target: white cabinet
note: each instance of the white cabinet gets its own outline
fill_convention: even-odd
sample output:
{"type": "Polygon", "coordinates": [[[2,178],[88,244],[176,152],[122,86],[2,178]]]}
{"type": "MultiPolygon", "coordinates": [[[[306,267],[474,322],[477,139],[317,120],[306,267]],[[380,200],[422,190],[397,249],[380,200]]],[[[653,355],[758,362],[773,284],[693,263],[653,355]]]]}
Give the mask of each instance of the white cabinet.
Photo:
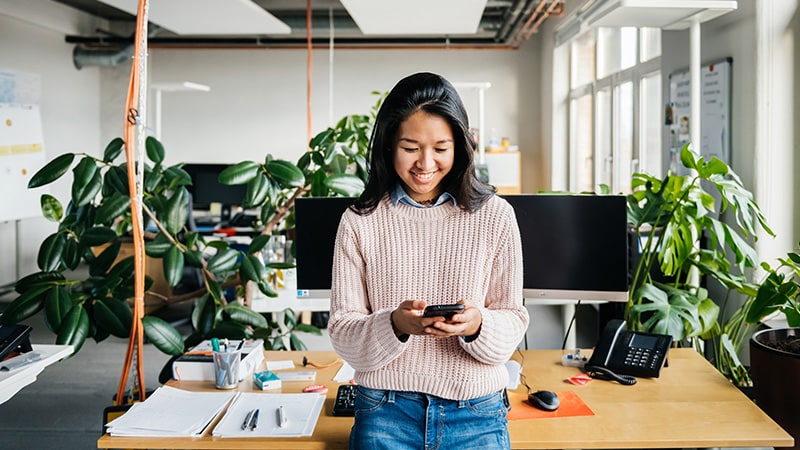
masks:
{"type": "MultiPolygon", "coordinates": [[[[489,183],[495,186],[500,194],[521,194],[521,156],[519,151],[515,152],[487,152],[484,154],[489,176],[489,183]]],[[[476,154],[476,163],[480,157],[476,154]]]]}

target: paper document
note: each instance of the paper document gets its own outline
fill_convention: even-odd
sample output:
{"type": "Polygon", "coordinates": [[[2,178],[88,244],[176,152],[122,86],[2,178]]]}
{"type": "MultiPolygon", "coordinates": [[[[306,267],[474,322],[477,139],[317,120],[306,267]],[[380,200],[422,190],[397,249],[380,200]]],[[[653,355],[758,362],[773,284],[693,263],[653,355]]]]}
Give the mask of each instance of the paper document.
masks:
{"type": "Polygon", "coordinates": [[[219,392],[192,392],[166,386],[162,386],[143,402],[136,403],[123,415],[107,424],[107,431],[113,436],[199,436],[237,393],[233,391],[219,392]]]}
{"type": "Polygon", "coordinates": [[[239,394],[212,432],[213,436],[232,438],[253,437],[300,437],[312,435],[325,400],[325,395],[317,393],[287,394],[275,394],[252,392],[239,394]],[[253,427],[253,415],[257,411],[255,427],[253,427]]]}
{"type": "Polygon", "coordinates": [[[334,381],[341,382],[350,382],[354,377],[354,369],[345,361],[342,366],[334,377],[334,381]]]}

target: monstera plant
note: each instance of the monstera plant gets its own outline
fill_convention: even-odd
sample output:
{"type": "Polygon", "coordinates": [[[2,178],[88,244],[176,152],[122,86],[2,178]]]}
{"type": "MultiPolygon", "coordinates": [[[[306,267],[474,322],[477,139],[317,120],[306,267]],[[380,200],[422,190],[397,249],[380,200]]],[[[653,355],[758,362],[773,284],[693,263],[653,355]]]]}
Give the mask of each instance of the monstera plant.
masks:
{"type": "MultiPolygon", "coordinates": [[[[350,115],[314,137],[307,150],[296,163],[267,156],[261,161],[244,161],[232,165],[219,176],[222,183],[247,185],[241,206],[259,210],[256,228],[260,230],[246,249],[238,249],[221,240],[211,240],[187,228],[190,198],[186,187],[193,182],[181,164],[165,165],[165,150],[161,143],[152,137],[147,137],[143,181],[143,215],[150,224],[146,249],[147,256],[163,262],[163,277],[171,287],[180,283],[186,266],[198,270],[202,278],[202,288],[173,297],[151,292],[152,277],[145,279],[149,298],[157,298],[157,306],[190,300],[196,301],[191,315],[192,333],[184,340],[175,327],[150,313],[143,317],[144,331],[149,340],[164,353],[178,356],[188,347],[208,337],[264,338],[266,348],[285,349],[283,334],[288,333],[291,349],[305,349],[295,331],[321,333],[316,327],[300,323],[292,310],[285,311],[283,327],[243,305],[244,285],[252,284],[270,298],[277,295],[268,281],[269,270],[293,267],[286,263],[265,263],[258,255],[275,230],[292,228],[291,214],[294,201],[298,196],[356,196],[362,191],[367,174],[365,153],[375,115],[384,95],[376,93],[379,98],[369,115],[350,115]]],[[[120,157],[124,149],[124,141],[118,137],[109,143],[100,158],[87,154],[65,153],[51,160],[31,178],[28,188],[45,186],[61,178],[72,168],[71,195],[65,207],[54,195],[41,195],[41,209],[44,217],[58,224],[57,230],[42,242],[37,257],[38,271],[17,281],[15,288],[18,295],[0,317],[4,323],[17,323],[40,312],[59,344],[73,344],[78,350],[89,336],[99,342],[110,336],[128,337],[132,321],[131,302],[134,274],[133,256],[124,257],[124,246],[131,228],[131,215],[126,162],[120,157]],[[88,266],[88,273],[77,269],[88,266]]]]}
{"type": "MultiPolygon", "coordinates": [[[[732,342],[731,330],[725,326],[729,319],[729,312],[720,310],[719,304],[725,305],[733,294],[745,299],[757,297],[758,285],[752,281],[753,270],[760,263],[752,242],[759,227],[773,235],[752,195],[743,185],[739,177],[722,161],[716,158],[707,160],[693,152],[688,144],[681,149],[680,159],[688,175],[670,174],[661,179],[642,173],[633,174],[633,193],[628,196],[628,218],[639,243],[639,259],[634,269],[625,319],[632,329],[671,335],[679,345],[691,345],[701,351],[703,341],[732,342]],[[715,282],[727,297],[713,302],[706,287],[715,282]]],[[[722,345],[725,355],[717,355],[717,361],[723,365],[738,364],[737,349],[730,345],[722,345]]],[[[719,366],[724,373],[731,370],[719,366]]]]}

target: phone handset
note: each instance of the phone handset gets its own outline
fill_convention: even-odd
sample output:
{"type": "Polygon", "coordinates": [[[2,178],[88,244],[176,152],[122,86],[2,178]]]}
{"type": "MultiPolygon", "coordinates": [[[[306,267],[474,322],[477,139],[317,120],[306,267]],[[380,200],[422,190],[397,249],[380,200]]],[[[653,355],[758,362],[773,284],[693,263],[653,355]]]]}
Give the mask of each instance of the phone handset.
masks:
{"type": "Polygon", "coordinates": [[[625,322],[620,320],[615,320],[608,323],[589,360],[584,367],[584,371],[589,374],[592,378],[604,380],[616,381],[624,385],[634,385],[637,381],[635,377],[628,375],[619,375],[607,367],[612,355],[612,351],[618,344],[618,339],[625,326],[625,322]]]}

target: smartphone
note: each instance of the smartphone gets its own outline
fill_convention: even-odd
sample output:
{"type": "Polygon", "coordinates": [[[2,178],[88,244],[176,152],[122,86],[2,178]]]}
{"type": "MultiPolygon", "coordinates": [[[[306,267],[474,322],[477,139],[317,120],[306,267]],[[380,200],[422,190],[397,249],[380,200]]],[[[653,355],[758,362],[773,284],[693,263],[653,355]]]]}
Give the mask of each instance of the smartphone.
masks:
{"type": "Polygon", "coordinates": [[[423,314],[423,317],[436,317],[441,316],[449,319],[455,314],[464,310],[464,304],[446,304],[444,305],[431,305],[426,307],[423,314]]]}

